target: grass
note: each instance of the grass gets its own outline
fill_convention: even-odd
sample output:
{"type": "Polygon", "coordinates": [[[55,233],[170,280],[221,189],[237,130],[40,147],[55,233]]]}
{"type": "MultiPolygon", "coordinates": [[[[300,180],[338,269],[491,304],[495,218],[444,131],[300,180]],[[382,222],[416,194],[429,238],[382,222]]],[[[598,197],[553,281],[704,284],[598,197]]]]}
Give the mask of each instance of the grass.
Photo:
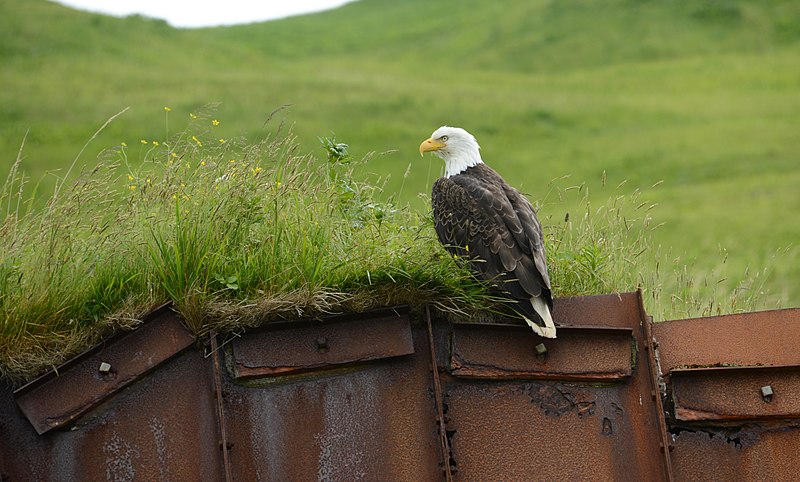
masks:
{"type": "MultiPolygon", "coordinates": [[[[647,310],[659,320],[753,308],[800,305],[800,237],[796,128],[800,106],[800,4],[789,0],[638,2],[626,0],[442,2],[363,0],[329,12],[261,24],[183,31],[144,17],[113,18],[79,12],[48,2],[0,0],[0,177],[9,179],[3,190],[3,297],[18,296],[18,282],[47,294],[13,309],[25,323],[5,323],[3,349],[41,361],[21,364],[41,367],[95,338],[102,331],[128,325],[154,300],[175,297],[202,331],[205,313],[217,323],[240,316],[256,324],[256,311],[291,307],[299,295],[334,300],[357,285],[325,281],[330,297],[311,296],[295,276],[283,299],[248,280],[251,269],[283,274],[287,268],[255,263],[229,273],[212,266],[231,266],[228,251],[202,252],[206,241],[247,251],[220,231],[229,218],[204,226],[189,207],[210,218],[219,211],[191,205],[211,184],[165,165],[164,143],[197,164],[216,147],[229,150],[237,161],[269,136],[275,142],[275,124],[292,127],[291,157],[314,173],[327,196],[337,185],[366,206],[384,206],[391,218],[371,230],[388,237],[394,226],[419,226],[421,260],[436,248],[427,230],[428,192],[441,167],[416,153],[419,142],[441,124],[462,125],[479,138],[485,161],[540,204],[553,248],[549,253],[558,294],[633,288],[640,283],[648,295],[647,310]],[[332,135],[349,142],[351,158],[369,160],[339,167],[339,182],[328,169],[317,138],[332,135]],[[195,193],[177,203],[144,201],[157,188],[130,182],[127,176],[165,186],[167,173],[195,193]],[[105,118],[127,106],[132,108],[82,148],[105,118]],[[221,102],[211,117],[201,107],[211,100],[221,102]],[[45,313],[57,313],[52,332],[46,330],[45,313]],[[291,103],[264,126],[275,107],[291,103]],[[599,280],[579,270],[602,270],[599,280]]],[[[373,296],[383,267],[395,265],[371,258],[363,261],[373,296]]],[[[228,199],[219,207],[250,222],[251,209],[228,199]]],[[[306,231],[307,240],[332,239],[326,232],[306,231]]],[[[239,235],[251,239],[255,228],[242,226],[239,235]]],[[[301,241],[287,234],[285,240],[300,251],[301,241]]],[[[454,276],[445,268],[438,277],[454,276]]]]}
{"type": "MultiPolygon", "coordinates": [[[[270,321],[404,303],[431,306],[453,317],[483,316],[502,310],[491,294],[445,252],[436,239],[430,216],[401,204],[383,201],[381,178],[361,182],[353,172],[374,159],[374,154],[354,162],[346,145],[331,138],[321,139],[327,158],[302,155],[294,136],[280,126],[259,141],[220,138],[216,130],[220,123],[213,111],[197,112],[185,130],[162,141],[141,141],[136,145],[122,144],[104,151],[98,164],[82,170],[72,182],[61,181],[44,208],[21,212],[28,199],[19,174],[9,177],[0,200],[3,213],[0,273],[0,314],[4,321],[0,339],[0,375],[19,381],[57,364],[110,331],[134,327],[145,310],[171,299],[196,334],[238,330],[270,321]]],[[[577,201],[583,210],[558,219],[544,218],[550,267],[556,296],[629,291],[641,283],[651,242],[653,205],[617,189],[606,204],[594,209],[584,186],[564,186],[568,179],[551,183],[551,194],[540,210],[554,214],[577,201]]],[[[725,309],[751,308],[760,299],[750,295],[725,309]]],[[[653,290],[653,299],[658,301],[662,293],[653,290]]]]}

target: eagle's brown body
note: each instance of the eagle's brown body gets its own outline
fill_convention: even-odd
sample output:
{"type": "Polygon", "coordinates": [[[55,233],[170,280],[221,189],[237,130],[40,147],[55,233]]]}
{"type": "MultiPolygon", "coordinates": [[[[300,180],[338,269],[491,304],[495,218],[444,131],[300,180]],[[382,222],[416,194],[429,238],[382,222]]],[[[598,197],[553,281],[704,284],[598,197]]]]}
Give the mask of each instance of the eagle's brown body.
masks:
{"type": "Polygon", "coordinates": [[[435,229],[441,242],[450,253],[469,260],[472,268],[479,277],[493,284],[515,301],[514,309],[526,318],[543,327],[544,322],[534,309],[530,300],[540,298],[552,310],[551,286],[547,268],[541,226],[529,201],[515,189],[507,184],[498,174],[484,163],[479,163],[455,175],[440,178],[434,183],[432,191],[432,203],[435,229]]]}

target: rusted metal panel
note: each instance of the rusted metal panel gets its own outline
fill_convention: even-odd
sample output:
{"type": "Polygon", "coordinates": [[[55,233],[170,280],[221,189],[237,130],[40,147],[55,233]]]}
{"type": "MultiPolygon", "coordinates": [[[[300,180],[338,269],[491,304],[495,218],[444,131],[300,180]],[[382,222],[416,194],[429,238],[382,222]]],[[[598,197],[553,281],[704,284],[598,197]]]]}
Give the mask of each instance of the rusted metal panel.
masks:
{"type": "MultiPolygon", "coordinates": [[[[210,481],[223,480],[221,455],[214,406],[213,389],[208,361],[197,350],[185,350],[87,413],[66,430],[53,430],[40,436],[18,410],[9,391],[0,390],[0,450],[5,456],[0,472],[3,480],[29,481],[145,480],[150,481],[185,480],[210,481]]],[[[81,386],[74,386],[74,391],[81,391],[81,386]]]]}
{"type": "MultiPolygon", "coordinates": [[[[415,327],[412,331],[413,357],[376,357],[375,361],[344,367],[332,365],[301,376],[272,377],[239,381],[226,372],[222,379],[233,480],[285,481],[324,480],[403,480],[412,481],[441,480],[442,472],[426,330],[415,327]]],[[[337,345],[369,343],[362,335],[359,324],[340,331],[337,345]]],[[[317,333],[307,333],[314,339],[317,333]]]]}
{"type": "Polygon", "coordinates": [[[672,393],[675,409],[675,416],[678,420],[689,421],[729,421],[776,418],[800,418],[800,367],[749,367],[739,368],[688,369],[672,371],[672,393]]]}
{"type": "Polygon", "coordinates": [[[274,324],[232,342],[233,349],[234,374],[237,379],[303,373],[317,368],[357,363],[385,358],[413,354],[413,347],[407,307],[398,307],[361,314],[341,315],[320,320],[274,324]]]}
{"type": "Polygon", "coordinates": [[[674,449],[671,454],[676,481],[794,481],[798,480],[798,454],[800,454],[800,426],[783,424],[772,428],[762,429],[750,427],[736,428],[721,431],[699,429],[685,430],[675,430],[674,441],[674,449]]]}
{"type": "Polygon", "coordinates": [[[654,431],[635,410],[638,400],[631,400],[618,390],[549,382],[522,383],[477,381],[470,383],[447,383],[448,429],[459,480],[662,480],[662,474],[654,431]],[[652,435],[642,437],[641,430],[652,435]]]}
{"type": "Polygon", "coordinates": [[[99,344],[61,366],[15,391],[14,395],[20,408],[39,434],[70,423],[115,393],[129,385],[160,364],[194,343],[194,338],[182,324],[176,314],[165,304],[146,317],[144,323],[136,330],[119,335],[99,344]]]}
{"type": "Polygon", "coordinates": [[[796,420],[800,411],[800,352],[797,348],[800,337],[800,309],[789,309],[665,322],[652,325],[653,335],[657,342],[660,365],[667,391],[671,397],[673,410],[668,419],[673,434],[671,460],[676,480],[797,480],[797,455],[800,451],[800,423],[796,420]]]}
{"type": "MultiPolygon", "coordinates": [[[[447,428],[457,480],[670,480],[668,452],[662,444],[663,416],[656,407],[657,392],[647,371],[647,357],[637,348],[630,376],[613,382],[587,383],[544,381],[494,380],[487,378],[476,380],[450,376],[445,378],[444,387],[448,421],[447,428]]],[[[631,335],[639,348],[644,345],[644,317],[637,292],[599,297],[560,299],[554,310],[557,323],[563,326],[585,325],[621,328],[616,333],[625,334],[627,355],[631,355],[631,335]]],[[[490,365],[509,364],[505,351],[510,338],[500,335],[487,337],[495,354],[493,360],[487,350],[481,362],[490,365]]],[[[559,328],[559,339],[547,341],[548,354],[560,343],[570,344],[569,328],[559,328]]],[[[592,372],[590,366],[598,361],[587,343],[584,360],[587,367],[577,371],[592,372]]],[[[613,350],[616,367],[621,363],[621,335],[614,335],[613,350]]],[[[605,330],[583,331],[586,336],[608,336],[605,330]]],[[[536,353],[528,349],[530,360],[536,359],[536,353]]],[[[579,366],[576,353],[576,359],[572,367],[579,366]]],[[[525,357],[522,351],[514,356],[525,357]]],[[[576,369],[571,367],[566,377],[576,369]]],[[[539,341],[531,332],[529,336],[539,341]]]]}
{"type": "Polygon", "coordinates": [[[451,365],[451,373],[456,376],[479,378],[505,379],[516,378],[609,382],[623,380],[631,375],[633,335],[631,328],[561,327],[558,331],[558,339],[551,341],[530,335],[530,327],[518,325],[498,325],[458,324],[453,327],[451,365]]]}
{"type": "Polygon", "coordinates": [[[665,375],[676,368],[687,368],[725,366],[765,366],[800,366],[800,309],[785,309],[750,313],[662,322],[653,325],[653,334],[659,344],[660,368],[665,375]]]}
{"type": "Polygon", "coordinates": [[[630,323],[632,318],[640,319],[639,310],[635,302],[639,296],[636,292],[560,298],[554,299],[553,317],[558,326],[580,326],[584,327],[595,326],[602,328],[632,328],[630,323]]]}

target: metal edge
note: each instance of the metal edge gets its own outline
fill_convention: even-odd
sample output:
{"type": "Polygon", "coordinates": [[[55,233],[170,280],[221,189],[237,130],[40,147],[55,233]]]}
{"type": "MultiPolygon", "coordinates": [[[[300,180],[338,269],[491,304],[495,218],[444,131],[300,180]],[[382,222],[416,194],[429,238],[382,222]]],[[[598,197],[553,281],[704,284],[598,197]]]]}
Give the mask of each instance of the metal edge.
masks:
{"type": "Polygon", "coordinates": [[[328,314],[318,317],[303,318],[295,320],[283,320],[268,322],[254,328],[247,329],[245,333],[257,333],[275,331],[297,327],[302,327],[315,326],[321,324],[343,323],[355,321],[361,321],[373,318],[409,316],[411,309],[408,305],[395,305],[395,306],[354,313],[342,313],[328,314]]]}
{"type": "Polygon", "coordinates": [[[691,376],[693,374],[734,372],[755,372],[769,370],[795,370],[800,371],[800,365],[743,365],[739,366],[721,366],[699,367],[673,368],[670,372],[671,375],[677,375],[681,377],[691,376]]]}
{"type": "Polygon", "coordinates": [[[655,341],[652,330],[652,317],[646,314],[641,287],[636,291],[640,322],[642,334],[645,339],[644,349],[646,353],[651,395],[656,408],[654,418],[657,424],[660,437],[661,452],[664,460],[664,468],[666,479],[671,482],[674,478],[670,453],[673,448],[666,423],[664,408],[660,392],[659,366],[657,363],[655,353],[656,350],[655,341]]]}

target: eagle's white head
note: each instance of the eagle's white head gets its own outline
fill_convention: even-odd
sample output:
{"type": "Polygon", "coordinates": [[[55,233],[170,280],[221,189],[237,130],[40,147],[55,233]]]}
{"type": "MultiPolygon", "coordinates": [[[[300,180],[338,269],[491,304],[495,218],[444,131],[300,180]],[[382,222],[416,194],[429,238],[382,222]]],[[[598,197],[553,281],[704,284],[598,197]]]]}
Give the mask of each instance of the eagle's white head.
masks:
{"type": "Polygon", "coordinates": [[[462,128],[446,126],[442,126],[432,133],[430,138],[422,142],[420,146],[420,155],[430,151],[445,161],[445,176],[450,177],[460,173],[470,167],[483,163],[480,154],[480,148],[474,136],[462,128]]]}

